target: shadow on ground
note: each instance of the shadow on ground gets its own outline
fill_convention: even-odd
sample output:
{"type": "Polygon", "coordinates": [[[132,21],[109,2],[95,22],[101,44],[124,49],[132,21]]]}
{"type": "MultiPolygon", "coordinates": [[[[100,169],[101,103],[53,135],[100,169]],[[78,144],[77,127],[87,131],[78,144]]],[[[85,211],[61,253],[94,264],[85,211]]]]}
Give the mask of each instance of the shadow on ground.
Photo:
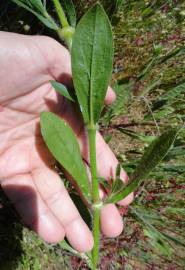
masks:
{"type": "Polygon", "coordinates": [[[1,188],[0,191],[0,269],[3,270],[12,270],[16,269],[16,267],[22,253],[21,243],[22,239],[22,226],[18,217],[13,207],[7,198],[1,188]]]}

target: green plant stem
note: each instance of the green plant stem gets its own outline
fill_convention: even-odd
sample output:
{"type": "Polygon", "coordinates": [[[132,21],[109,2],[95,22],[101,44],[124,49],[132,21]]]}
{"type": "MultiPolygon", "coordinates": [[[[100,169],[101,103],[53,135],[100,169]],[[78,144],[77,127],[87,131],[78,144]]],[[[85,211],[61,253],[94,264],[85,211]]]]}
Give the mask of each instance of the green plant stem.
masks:
{"type": "Polygon", "coordinates": [[[72,45],[73,36],[75,32],[75,28],[74,28],[70,26],[68,27],[66,27],[61,29],[61,28],[57,30],[58,35],[61,40],[65,41],[66,44],[69,50],[70,51],[71,51],[72,45]]]}
{"type": "Polygon", "coordinates": [[[99,203],[99,186],[97,177],[97,173],[96,156],[96,126],[95,128],[92,124],[88,129],[89,144],[90,158],[90,164],[92,179],[92,193],[93,203],[95,204],[99,203]]]}
{"type": "Polygon", "coordinates": [[[69,27],[69,25],[66,17],[62,7],[59,0],[53,0],[53,1],[55,8],[56,11],[58,15],[62,28],[69,27]]]}
{"type": "Polygon", "coordinates": [[[100,234],[100,208],[96,207],[98,208],[95,207],[93,215],[93,230],[94,246],[92,252],[93,266],[93,270],[96,270],[97,268],[98,263],[99,259],[99,250],[100,234]]]}
{"type": "Polygon", "coordinates": [[[69,50],[70,51],[71,51],[72,43],[73,36],[75,31],[75,28],[71,27],[68,22],[63,9],[61,5],[59,0],[53,0],[54,6],[60,21],[61,27],[58,28],[57,31],[59,37],[63,42],[64,40],[69,50]]]}
{"type": "Polygon", "coordinates": [[[99,187],[97,175],[96,155],[96,128],[92,123],[88,129],[89,144],[90,158],[90,164],[92,180],[92,189],[93,209],[93,233],[94,243],[94,247],[92,251],[93,266],[93,270],[98,269],[95,267],[97,267],[99,256],[99,248],[100,228],[100,210],[101,204],[99,196],[99,187]]]}

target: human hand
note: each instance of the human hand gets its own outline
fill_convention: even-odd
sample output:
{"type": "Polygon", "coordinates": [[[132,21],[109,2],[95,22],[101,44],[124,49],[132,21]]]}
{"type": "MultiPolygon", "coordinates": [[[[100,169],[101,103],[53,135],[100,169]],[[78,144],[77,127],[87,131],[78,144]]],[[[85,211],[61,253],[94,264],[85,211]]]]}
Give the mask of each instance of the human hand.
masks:
{"type": "MultiPolygon", "coordinates": [[[[0,32],[0,57],[1,61],[0,82],[0,162],[0,179],[2,187],[12,202],[26,224],[35,231],[46,241],[53,243],[60,241],[66,236],[69,241],[74,248],[81,252],[89,251],[93,245],[93,240],[91,232],[80,216],[75,206],[69,196],[59,176],[53,169],[55,162],[44,143],[40,134],[39,121],[40,112],[45,111],[52,111],[60,116],[67,121],[76,133],[80,146],[83,159],[88,163],[89,159],[88,154],[88,147],[86,134],[81,117],[75,106],[58,95],[52,88],[49,82],[51,80],[56,80],[66,84],[71,84],[71,77],[70,56],[67,50],[54,40],[47,37],[36,36],[32,37],[9,33],[0,32]]],[[[98,174],[107,179],[114,176],[118,162],[112,152],[99,133],[97,135],[97,158],[98,174]]],[[[109,237],[114,237],[120,234],[123,229],[122,219],[116,206],[110,203],[101,210],[101,228],[103,233],[109,237]]],[[[105,102],[109,105],[115,98],[113,91],[109,88],[105,102]]],[[[133,199],[132,193],[119,204],[128,205],[133,199]]],[[[121,174],[123,181],[127,180],[126,174],[123,170],[121,174]]]]}

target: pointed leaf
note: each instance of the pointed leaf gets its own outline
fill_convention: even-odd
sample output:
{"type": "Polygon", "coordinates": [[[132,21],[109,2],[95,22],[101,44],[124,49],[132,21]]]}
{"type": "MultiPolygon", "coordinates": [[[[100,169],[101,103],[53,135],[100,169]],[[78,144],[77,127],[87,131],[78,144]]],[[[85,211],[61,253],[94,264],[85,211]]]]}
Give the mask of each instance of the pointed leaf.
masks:
{"type": "Polygon", "coordinates": [[[63,241],[59,243],[60,247],[65,250],[66,250],[76,256],[82,259],[83,260],[85,260],[90,269],[93,269],[94,267],[92,260],[92,256],[90,252],[82,253],[80,253],[72,248],[64,239],[63,241]]]}
{"type": "Polygon", "coordinates": [[[27,5],[32,8],[33,6],[31,2],[29,1],[31,0],[18,0],[21,2],[27,5]]]}
{"type": "Polygon", "coordinates": [[[120,191],[124,189],[122,188],[125,187],[125,183],[120,179],[121,170],[122,168],[120,163],[118,163],[116,170],[116,179],[111,181],[112,182],[110,186],[109,184],[109,190],[107,192],[108,195],[109,193],[108,197],[111,196],[116,196],[114,195],[119,194],[120,191]]]}
{"type": "Polygon", "coordinates": [[[62,7],[64,8],[66,16],[67,16],[68,22],[70,25],[71,26],[75,28],[76,26],[76,13],[74,5],[72,0],[61,0],[62,7]]]}
{"type": "Polygon", "coordinates": [[[162,233],[162,234],[167,240],[172,241],[176,244],[180,245],[181,246],[185,247],[185,244],[183,240],[182,242],[182,240],[175,237],[167,234],[163,232],[162,233]]]}
{"type": "Polygon", "coordinates": [[[107,16],[101,5],[97,4],[89,10],[84,16],[79,23],[74,34],[71,55],[72,53],[72,71],[74,84],[78,99],[85,123],[97,123],[99,119],[102,110],[107,89],[111,77],[113,58],[113,38],[110,24],[107,16]]]}
{"type": "Polygon", "coordinates": [[[36,16],[43,24],[49,28],[54,30],[58,30],[58,27],[52,19],[47,18],[35,11],[30,7],[25,4],[19,0],[11,0],[19,6],[22,7],[36,16]]]}
{"type": "Polygon", "coordinates": [[[121,170],[122,168],[120,163],[118,163],[116,170],[116,179],[119,179],[120,178],[121,170]]]}
{"type": "Polygon", "coordinates": [[[54,114],[49,112],[43,112],[41,115],[41,132],[45,142],[51,152],[55,158],[75,180],[84,196],[90,202],[90,188],[86,171],[81,157],[80,150],[77,140],[72,130],[66,122],[54,114]]]}
{"type": "Polygon", "coordinates": [[[55,81],[50,81],[51,84],[54,89],[61,95],[65,97],[71,101],[75,102],[71,95],[67,89],[64,85],[55,81]]]}
{"type": "MultiPolygon", "coordinates": [[[[41,12],[43,12],[44,8],[43,4],[41,0],[17,0],[20,2],[30,7],[30,8],[34,8],[34,7],[41,12]]],[[[13,1],[15,0],[11,0],[13,1]]]]}
{"type": "Polygon", "coordinates": [[[146,178],[149,174],[167,154],[175,140],[179,131],[180,130],[178,130],[174,128],[167,131],[153,141],[147,149],[138,165],[133,173],[130,178],[129,184],[119,192],[115,195],[111,195],[107,200],[106,202],[110,203],[115,203],[123,199],[129,194],[135,190],[138,187],[142,180],[146,179],[146,178]]]}
{"type": "Polygon", "coordinates": [[[58,26],[54,23],[55,22],[51,20],[47,18],[46,18],[38,13],[37,13],[33,11],[31,11],[45,26],[53,30],[58,30],[58,26]]]}
{"type": "Polygon", "coordinates": [[[100,185],[101,184],[106,191],[107,193],[110,189],[110,185],[109,181],[106,181],[108,180],[102,177],[98,177],[98,181],[100,185]]]}
{"type": "Polygon", "coordinates": [[[43,4],[41,0],[32,0],[27,2],[31,2],[32,6],[33,6],[42,13],[45,11],[44,5],[43,4]]]}
{"type": "Polygon", "coordinates": [[[59,243],[59,244],[61,248],[68,251],[77,256],[81,257],[80,254],[81,253],[79,253],[75,250],[64,240],[59,243]]]}
{"type": "Polygon", "coordinates": [[[109,197],[114,197],[122,191],[125,186],[125,184],[121,179],[117,179],[113,182],[112,186],[111,191],[109,195],[109,197]]]}

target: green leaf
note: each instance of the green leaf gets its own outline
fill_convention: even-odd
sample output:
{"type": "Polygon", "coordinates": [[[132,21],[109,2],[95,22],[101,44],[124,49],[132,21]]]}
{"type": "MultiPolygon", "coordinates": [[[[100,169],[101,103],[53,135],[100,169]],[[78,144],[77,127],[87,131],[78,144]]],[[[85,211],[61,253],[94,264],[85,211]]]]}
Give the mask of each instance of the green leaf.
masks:
{"type": "Polygon", "coordinates": [[[180,130],[178,130],[174,128],[167,131],[153,141],[147,149],[140,161],[138,165],[133,173],[130,178],[129,184],[119,192],[116,193],[116,195],[110,195],[106,202],[110,203],[115,203],[125,198],[125,197],[136,189],[137,189],[141,182],[142,181],[147,178],[147,177],[152,170],[157,166],[166,155],[170,149],[176,138],[179,131],[180,130]]]}
{"type": "Polygon", "coordinates": [[[73,81],[82,113],[86,124],[90,122],[94,124],[98,122],[102,110],[107,89],[111,77],[113,58],[113,38],[110,24],[107,16],[101,5],[97,4],[86,13],[77,26],[74,36],[71,54],[72,54],[72,65],[73,81]]]}
{"type": "Polygon", "coordinates": [[[120,163],[118,163],[116,170],[116,179],[112,181],[112,184],[110,189],[109,187],[108,193],[110,197],[115,196],[117,195],[115,194],[119,194],[120,191],[125,187],[125,183],[120,179],[121,170],[122,168],[120,163]]]}
{"type": "Polygon", "coordinates": [[[176,244],[181,246],[184,247],[185,247],[185,243],[182,241],[180,241],[182,240],[177,238],[162,232],[162,234],[167,240],[172,241],[176,244]]]}
{"type": "Polygon", "coordinates": [[[125,183],[120,179],[117,179],[113,182],[112,187],[109,195],[109,199],[110,197],[114,197],[118,194],[119,196],[119,194],[123,189],[125,187],[125,183]]]}
{"type": "Polygon", "coordinates": [[[143,135],[145,134],[135,132],[135,131],[120,127],[116,128],[121,132],[129,136],[134,139],[137,139],[144,142],[145,143],[151,143],[156,137],[157,136],[147,135],[143,135]]]}
{"type": "Polygon", "coordinates": [[[151,92],[158,87],[159,87],[159,86],[161,83],[161,79],[158,79],[154,80],[151,82],[139,92],[138,97],[140,97],[144,96],[149,93],[151,92]]]}
{"type": "Polygon", "coordinates": [[[80,253],[75,250],[64,240],[63,241],[59,243],[60,247],[65,250],[66,250],[71,253],[77,257],[82,258],[80,259],[85,260],[90,269],[93,269],[93,264],[91,254],[90,252],[82,253],[80,253]]]}
{"type": "Polygon", "coordinates": [[[44,13],[46,11],[44,6],[41,0],[31,0],[26,2],[30,2],[32,6],[33,6],[42,13],[44,13]]]}
{"type": "Polygon", "coordinates": [[[76,26],[76,13],[74,5],[72,0],[61,0],[62,6],[64,8],[66,16],[67,16],[68,21],[70,25],[71,26],[75,28],[76,26]]]}
{"type": "Polygon", "coordinates": [[[84,196],[89,202],[91,197],[90,192],[90,188],[86,171],[81,157],[80,150],[77,140],[72,130],[66,122],[54,114],[50,112],[43,112],[41,115],[41,132],[45,142],[47,145],[50,151],[58,162],[62,165],[67,172],[73,177],[84,196]]]}
{"type": "MultiPolygon", "coordinates": [[[[184,95],[185,93],[185,82],[184,82],[180,84],[168,91],[159,98],[159,101],[163,100],[167,102],[168,103],[170,103],[174,101],[176,97],[177,98],[182,96],[180,95],[184,95]]],[[[183,98],[183,96],[181,97],[183,98]]]]}
{"type": "MultiPolygon", "coordinates": [[[[167,242],[171,242],[173,241],[174,243],[182,246],[185,247],[185,244],[179,239],[175,237],[163,232],[158,230],[151,222],[153,220],[160,220],[160,216],[158,216],[154,213],[153,212],[152,214],[150,209],[150,214],[147,214],[147,215],[143,212],[147,211],[142,208],[140,209],[137,207],[131,207],[130,209],[133,214],[136,215],[137,219],[143,223],[143,224],[150,233],[146,235],[149,236],[157,236],[155,237],[150,237],[154,239],[152,240],[158,240],[152,243],[155,244],[159,247],[158,244],[162,244],[165,245],[165,242],[168,246],[167,242]]],[[[162,223],[165,221],[161,220],[162,223]]],[[[144,232],[146,232],[145,229],[144,232]]]]}
{"type": "Polygon", "coordinates": [[[75,250],[64,240],[59,243],[59,244],[61,248],[68,251],[77,256],[81,257],[80,253],[79,253],[75,250]]]}
{"type": "MultiPolygon", "coordinates": [[[[35,8],[41,12],[42,14],[44,10],[45,12],[45,8],[41,0],[17,0],[23,4],[27,5],[28,6],[33,9],[34,8],[35,8]]],[[[15,0],[11,0],[13,1],[15,0]]]]}
{"type": "Polygon", "coordinates": [[[118,163],[116,170],[116,179],[120,178],[121,170],[122,168],[120,163],[118,163]]]}
{"type": "Polygon", "coordinates": [[[18,0],[21,2],[27,5],[32,8],[33,6],[30,0],[18,0]]]}
{"type": "Polygon", "coordinates": [[[57,92],[71,101],[75,102],[75,100],[73,99],[71,95],[68,91],[66,87],[62,84],[55,81],[50,81],[50,82],[52,86],[57,92]]]}
{"type": "Polygon", "coordinates": [[[110,184],[109,181],[106,181],[108,180],[102,177],[98,177],[98,181],[100,185],[101,184],[106,191],[109,192],[110,188],[110,184]]]}
{"type": "Polygon", "coordinates": [[[132,82],[128,83],[121,84],[117,83],[114,86],[113,84],[113,88],[116,94],[116,99],[114,103],[107,108],[105,114],[101,118],[101,122],[105,125],[107,126],[110,122],[113,119],[117,116],[118,116],[129,113],[128,112],[128,105],[131,98],[132,88],[132,82]]]}
{"type": "Polygon", "coordinates": [[[179,55],[183,55],[185,52],[185,46],[181,46],[179,47],[175,47],[177,48],[173,49],[165,55],[160,57],[158,60],[157,64],[161,64],[166,62],[170,59],[174,57],[179,55]]]}
{"type": "Polygon", "coordinates": [[[35,11],[30,7],[25,4],[19,0],[11,0],[19,6],[25,9],[35,15],[43,24],[49,28],[54,30],[58,30],[58,27],[52,19],[53,18],[48,17],[50,18],[47,18],[35,11]]]}
{"type": "Polygon", "coordinates": [[[144,79],[150,72],[155,66],[160,65],[166,62],[170,59],[174,57],[179,55],[183,55],[185,52],[185,46],[180,46],[182,47],[178,47],[167,53],[168,54],[163,56],[158,55],[153,57],[149,60],[148,64],[146,64],[144,68],[138,76],[137,79],[137,81],[141,79],[144,79]]]}

